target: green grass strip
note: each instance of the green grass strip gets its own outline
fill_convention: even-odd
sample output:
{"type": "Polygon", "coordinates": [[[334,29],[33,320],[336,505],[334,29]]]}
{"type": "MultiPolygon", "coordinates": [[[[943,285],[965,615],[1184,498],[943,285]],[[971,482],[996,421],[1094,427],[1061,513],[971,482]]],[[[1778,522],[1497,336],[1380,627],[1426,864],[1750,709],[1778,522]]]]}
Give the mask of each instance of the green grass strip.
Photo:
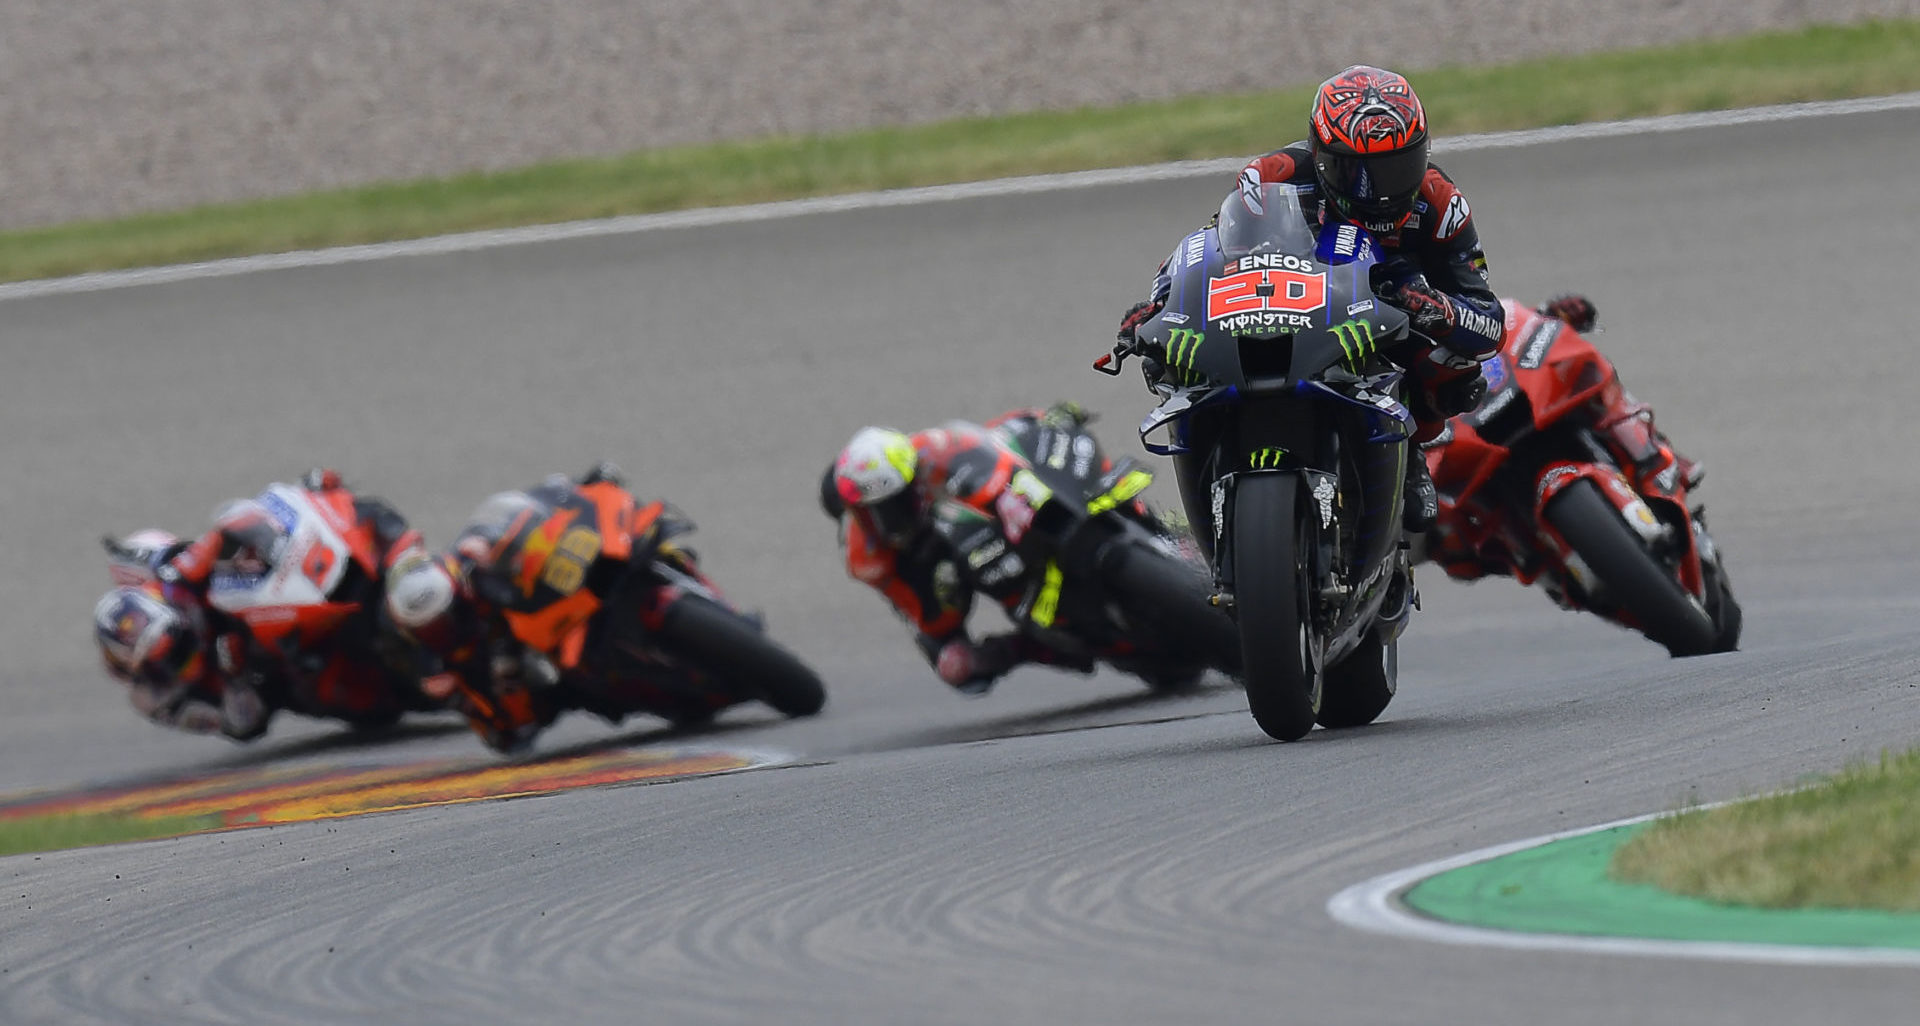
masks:
{"type": "MultiPolygon", "coordinates": [[[[1202,96],[1116,107],[972,119],[815,137],[781,137],[643,151],[611,158],[560,161],[508,171],[349,189],[0,233],[0,280],[16,280],[514,226],[1041,173],[1255,153],[1302,136],[1310,87],[1247,95],[1202,96]]],[[[1412,74],[1438,134],[1451,134],[1797,101],[1887,94],[1920,88],[1920,21],[1892,21],[1477,68],[1441,68],[1412,74]]]]}
{"type": "Polygon", "coordinates": [[[1843,947],[1920,949],[1920,915],[1853,908],[1776,909],[1724,903],[1674,894],[1657,887],[1609,878],[1608,865],[1615,852],[1638,842],[1647,829],[1635,825],[1575,836],[1443,873],[1416,884],[1402,898],[1409,907],[1430,918],[1463,925],[1527,933],[1668,940],[1843,947]]]}
{"type": "Polygon", "coordinates": [[[122,815],[88,814],[57,814],[0,819],[0,856],[171,837],[222,827],[222,818],[218,815],[147,818],[122,815]]]}
{"type": "Polygon", "coordinates": [[[1612,860],[1609,873],[1619,881],[1654,885],[1668,892],[1724,903],[1775,909],[1842,908],[1920,912],[1920,753],[1919,749],[1846,769],[1806,789],[1660,819],[1624,846],[1612,860]]]}

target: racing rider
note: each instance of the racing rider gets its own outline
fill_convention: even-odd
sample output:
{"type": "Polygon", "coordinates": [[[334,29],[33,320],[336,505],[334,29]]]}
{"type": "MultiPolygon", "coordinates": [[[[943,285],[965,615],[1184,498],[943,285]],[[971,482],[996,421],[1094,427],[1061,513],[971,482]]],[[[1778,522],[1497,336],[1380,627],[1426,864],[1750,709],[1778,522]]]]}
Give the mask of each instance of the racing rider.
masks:
{"type": "MultiPolygon", "coordinates": [[[[293,660],[262,658],[243,623],[208,605],[208,595],[217,573],[260,577],[273,573],[289,528],[259,499],[240,499],[228,503],[216,513],[214,525],[197,539],[169,551],[157,561],[155,574],[171,603],[204,620],[220,664],[216,669],[228,688],[257,687],[267,696],[307,687],[311,681],[268,679],[267,672],[292,670],[293,660]]],[[[337,470],[315,467],[301,477],[297,485],[311,492],[345,491],[357,522],[371,524],[378,566],[373,574],[348,573],[329,598],[334,601],[359,602],[365,611],[339,637],[348,652],[372,665],[405,662],[410,646],[382,611],[381,592],[384,573],[397,564],[427,556],[421,536],[394,507],[381,499],[348,493],[337,470]]],[[[267,698],[268,714],[279,703],[267,698]]]]}
{"type": "Polygon", "coordinates": [[[265,733],[272,711],[248,681],[224,678],[209,651],[213,639],[198,605],[168,602],[163,584],[119,585],[100,599],[94,610],[95,640],[108,673],[128,687],[130,701],[137,711],[154,723],[193,733],[221,733],[237,741],[252,741],[265,733]]]}
{"type": "MultiPolygon", "coordinates": [[[[969,476],[961,467],[983,451],[996,462],[1011,450],[995,430],[958,421],[909,435],[891,428],[868,426],[855,433],[822,480],[822,506],[831,517],[844,519],[843,543],[848,574],[880,592],[913,629],[916,643],[943,681],[965,695],[984,695],[1000,677],[1025,662],[1044,663],[1084,673],[1093,671],[1091,661],[1077,660],[1017,631],[972,640],[965,629],[974,594],[959,573],[952,550],[930,524],[935,505],[943,495],[959,496],[969,476]]],[[[1085,418],[1075,405],[1064,404],[1047,411],[1014,411],[995,420],[1007,431],[1070,420],[1076,428],[1085,418]]]]}
{"type": "MultiPolygon", "coordinates": [[[[1368,228],[1391,256],[1376,270],[1376,294],[1409,315],[1414,329],[1438,343],[1424,354],[1410,354],[1403,361],[1413,377],[1410,406],[1417,423],[1416,444],[1437,436],[1449,416],[1475,408],[1486,391],[1477,364],[1500,349],[1503,315],[1487,279],[1487,266],[1467,200],[1445,173],[1428,161],[1429,135],[1423,107],[1405,78],[1391,71],[1356,64],[1322,83],[1311,106],[1309,138],[1256,158],[1241,172],[1241,187],[1255,190],[1263,183],[1287,183],[1311,189],[1320,202],[1321,223],[1352,222],[1368,228]]],[[[1438,511],[1435,490],[1422,459],[1408,459],[1405,528],[1414,534],[1431,528],[1438,511]]],[[[1149,299],[1130,308],[1121,321],[1119,339],[1131,345],[1136,330],[1162,308],[1172,284],[1163,262],[1149,299]]],[[[1198,477],[1176,457],[1183,492],[1198,477]]],[[[1204,544],[1211,536],[1197,524],[1195,534],[1204,544]]],[[[1187,502],[1188,510],[1206,510],[1206,503],[1187,502]]]]}

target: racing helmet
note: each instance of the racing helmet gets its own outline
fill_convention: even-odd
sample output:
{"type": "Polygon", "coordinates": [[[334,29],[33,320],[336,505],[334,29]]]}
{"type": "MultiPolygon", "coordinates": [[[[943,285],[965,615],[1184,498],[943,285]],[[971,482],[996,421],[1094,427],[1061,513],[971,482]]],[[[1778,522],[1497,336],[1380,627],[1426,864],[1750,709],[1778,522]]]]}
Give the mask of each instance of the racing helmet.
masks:
{"type": "Polygon", "coordinates": [[[94,611],[94,635],[105,665],[115,677],[131,682],[165,685],[196,683],[206,674],[206,653],[194,620],[145,587],[115,587],[99,600],[94,611]]]}
{"type": "Polygon", "coordinates": [[[402,558],[391,567],[385,577],[385,611],[392,622],[406,634],[437,653],[451,647],[456,629],[456,601],[462,597],[463,576],[455,560],[447,556],[416,552],[402,558]]]}
{"type": "Polygon", "coordinates": [[[916,489],[912,487],[919,457],[908,435],[890,428],[871,426],[859,430],[842,450],[831,472],[836,493],[847,509],[859,516],[879,538],[896,546],[910,537],[920,525],[920,505],[916,489]]]}
{"type": "Polygon", "coordinates": [[[1388,232],[1406,223],[1428,168],[1429,136],[1423,107],[1407,80],[1397,73],[1357,64],[1324,81],[1317,91],[1310,115],[1311,154],[1317,183],[1323,197],[1341,215],[1374,231],[1388,232]]]}

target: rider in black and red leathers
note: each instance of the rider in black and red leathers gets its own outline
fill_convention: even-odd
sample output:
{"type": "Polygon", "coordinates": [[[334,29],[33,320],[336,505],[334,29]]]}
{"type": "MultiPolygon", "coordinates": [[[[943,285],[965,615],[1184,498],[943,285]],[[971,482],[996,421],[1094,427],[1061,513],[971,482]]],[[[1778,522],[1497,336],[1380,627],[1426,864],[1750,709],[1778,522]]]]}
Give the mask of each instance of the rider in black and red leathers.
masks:
{"type": "MultiPolygon", "coordinates": [[[[1058,403],[1049,408],[1011,410],[982,426],[958,422],[911,434],[871,426],[856,434],[821,480],[822,509],[844,525],[843,543],[848,574],[880,592],[914,631],[916,644],[946,683],[968,696],[983,694],[1003,675],[1023,663],[1041,663],[1082,673],[1093,670],[1092,662],[1056,651],[1030,636],[1015,631],[973,640],[965,629],[974,594],[956,565],[957,555],[930,525],[935,503],[943,495],[958,495],[981,484],[977,467],[1014,459],[1051,464],[1051,454],[1060,453],[1060,468],[1084,479],[1099,479],[1114,466],[1083,426],[1091,418],[1075,403],[1058,403]]],[[[1165,530],[1137,500],[1124,509],[1155,531],[1165,530]]]]}
{"type": "MultiPolygon", "coordinates": [[[[1417,423],[1416,444],[1436,438],[1449,416],[1475,408],[1486,390],[1477,364],[1500,350],[1503,331],[1502,309],[1488,282],[1486,261],[1466,199],[1446,174],[1428,161],[1428,134],[1423,108],[1403,76],[1376,68],[1355,65],[1321,84],[1310,117],[1310,137],[1255,159],[1241,172],[1241,184],[1286,183],[1309,189],[1320,200],[1322,223],[1353,222],[1368,228],[1389,255],[1377,273],[1376,291],[1384,300],[1408,313],[1414,328],[1439,344],[1424,354],[1394,354],[1413,377],[1409,405],[1417,423]]],[[[1437,500],[1423,460],[1408,459],[1407,530],[1426,531],[1437,514],[1437,500]]],[[[1132,307],[1122,319],[1120,337],[1125,341],[1165,303],[1172,283],[1163,261],[1149,300],[1132,307]]],[[[1205,511],[1204,496],[1188,496],[1187,509],[1205,511]]],[[[1196,474],[1181,472],[1183,492],[1196,474]]],[[[1196,523],[1196,537],[1205,542],[1210,534],[1196,523]]]]}

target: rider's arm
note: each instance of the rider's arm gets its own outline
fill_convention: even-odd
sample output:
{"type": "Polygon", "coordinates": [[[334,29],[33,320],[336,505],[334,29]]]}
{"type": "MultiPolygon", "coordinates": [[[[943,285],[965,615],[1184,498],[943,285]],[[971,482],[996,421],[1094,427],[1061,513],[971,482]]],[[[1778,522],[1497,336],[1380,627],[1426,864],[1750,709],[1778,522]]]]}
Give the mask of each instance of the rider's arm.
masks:
{"type": "Polygon", "coordinates": [[[403,556],[415,551],[424,551],[424,544],[420,532],[412,528],[398,510],[384,500],[375,497],[355,496],[354,507],[357,517],[373,527],[376,544],[382,560],[382,570],[389,568],[403,556]]]}
{"type": "Polygon", "coordinates": [[[849,520],[846,541],[846,558],[849,575],[878,590],[920,636],[940,644],[965,636],[966,614],[971,606],[972,592],[961,580],[951,561],[903,559],[898,552],[871,539],[857,521],[849,520]]]}
{"type": "Polygon", "coordinates": [[[1426,235],[1434,256],[1421,262],[1428,281],[1454,308],[1453,326],[1444,341],[1447,348],[1466,357],[1482,358],[1499,350],[1503,339],[1503,313],[1488,280],[1487,263],[1467,199],[1439,168],[1429,168],[1420,196],[1426,207],[1420,231],[1426,235]]]}
{"type": "Polygon", "coordinates": [[[218,525],[179,550],[156,569],[156,574],[165,584],[182,586],[193,595],[204,596],[214,566],[227,542],[225,532],[218,525]]]}

